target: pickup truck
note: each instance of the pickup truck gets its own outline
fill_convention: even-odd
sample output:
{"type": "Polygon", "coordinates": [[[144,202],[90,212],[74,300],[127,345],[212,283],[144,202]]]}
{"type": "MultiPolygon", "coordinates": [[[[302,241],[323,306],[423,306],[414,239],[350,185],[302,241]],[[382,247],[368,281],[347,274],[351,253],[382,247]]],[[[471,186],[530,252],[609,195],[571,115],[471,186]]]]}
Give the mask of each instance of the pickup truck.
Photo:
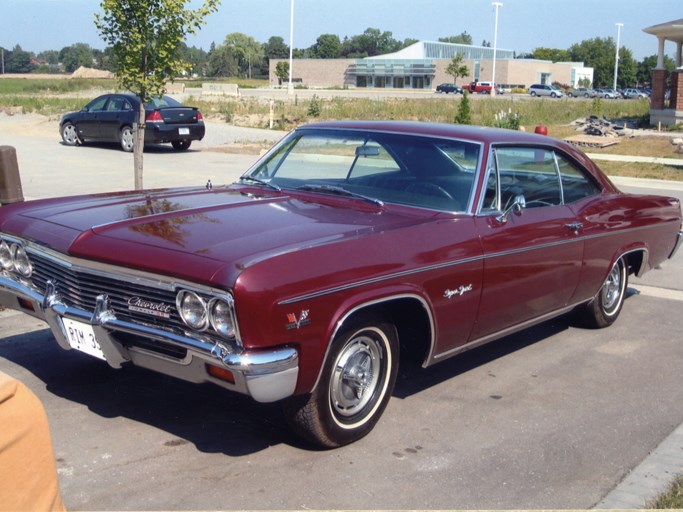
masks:
{"type": "MultiPolygon", "coordinates": [[[[463,89],[467,90],[471,93],[490,94],[493,86],[492,82],[472,82],[468,85],[463,86],[463,89]]],[[[498,86],[496,86],[496,94],[503,94],[503,90],[498,86]]]]}

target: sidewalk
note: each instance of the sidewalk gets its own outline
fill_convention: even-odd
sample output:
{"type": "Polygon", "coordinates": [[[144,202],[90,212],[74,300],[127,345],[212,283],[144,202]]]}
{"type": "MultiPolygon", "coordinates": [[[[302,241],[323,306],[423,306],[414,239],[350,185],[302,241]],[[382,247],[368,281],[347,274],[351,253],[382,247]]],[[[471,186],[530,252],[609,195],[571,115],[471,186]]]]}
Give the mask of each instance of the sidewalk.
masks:
{"type": "Polygon", "coordinates": [[[683,159],[664,158],[656,157],[633,156],[625,155],[604,154],[594,153],[585,153],[588,157],[594,160],[602,160],[622,162],[630,162],[645,163],[666,165],[678,167],[683,167],[683,159]]]}

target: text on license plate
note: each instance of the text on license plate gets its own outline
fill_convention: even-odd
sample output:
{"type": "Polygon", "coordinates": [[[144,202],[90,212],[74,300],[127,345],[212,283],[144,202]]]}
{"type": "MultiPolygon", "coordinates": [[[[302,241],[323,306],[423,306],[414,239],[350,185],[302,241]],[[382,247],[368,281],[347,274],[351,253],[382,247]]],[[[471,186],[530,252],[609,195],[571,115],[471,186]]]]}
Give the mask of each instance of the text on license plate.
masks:
{"type": "Polygon", "coordinates": [[[179,135],[189,135],[190,133],[190,132],[189,128],[185,128],[187,127],[183,128],[180,128],[178,129],[179,135]]]}
{"type": "Polygon", "coordinates": [[[75,349],[106,361],[103,351],[96,339],[95,334],[91,325],[86,323],[80,322],[65,318],[62,318],[62,320],[67,338],[71,347],[75,349]]]}

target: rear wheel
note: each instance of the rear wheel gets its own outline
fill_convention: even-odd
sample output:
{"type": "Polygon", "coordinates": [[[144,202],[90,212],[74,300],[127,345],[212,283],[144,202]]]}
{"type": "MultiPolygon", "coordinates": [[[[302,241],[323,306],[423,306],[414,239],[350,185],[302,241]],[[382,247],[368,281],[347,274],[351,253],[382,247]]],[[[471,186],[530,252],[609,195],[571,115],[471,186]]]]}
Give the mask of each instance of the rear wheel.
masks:
{"type": "Polygon", "coordinates": [[[316,389],[309,395],[293,397],[285,403],[285,414],[292,429],[307,441],[329,448],[345,445],[360,439],[371,431],[381,416],[391,396],[397,375],[399,349],[398,336],[394,325],[374,315],[361,315],[354,320],[335,338],[316,389]]]}
{"type": "Polygon", "coordinates": [[[180,151],[182,150],[186,150],[190,147],[191,143],[191,140],[181,140],[177,141],[172,141],[171,143],[173,148],[180,151]]]}
{"type": "Polygon", "coordinates": [[[601,328],[609,326],[615,322],[623,306],[623,301],[628,282],[628,269],[624,258],[620,258],[614,265],[596,297],[590,302],[582,306],[577,311],[578,318],[580,322],[587,326],[595,328],[601,328]]]}
{"type": "Polygon", "coordinates": [[[74,146],[78,145],[82,143],[78,135],[76,127],[70,122],[65,122],[61,128],[61,135],[63,140],[66,145],[70,146],[74,146]]]}
{"type": "Polygon", "coordinates": [[[120,143],[122,150],[128,152],[132,152],[134,148],[134,140],[133,129],[128,126],[124,126],[120,132],[120,143]]]}

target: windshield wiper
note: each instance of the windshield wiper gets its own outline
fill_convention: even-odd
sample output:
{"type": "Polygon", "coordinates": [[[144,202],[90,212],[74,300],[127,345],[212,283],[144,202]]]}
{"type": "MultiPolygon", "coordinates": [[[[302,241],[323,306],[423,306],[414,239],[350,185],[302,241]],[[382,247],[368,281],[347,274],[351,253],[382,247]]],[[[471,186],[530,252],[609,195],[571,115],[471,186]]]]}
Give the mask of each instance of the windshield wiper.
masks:
{"type": "Polygon", "coordinates": [[[276,185],[261,179],[252,176],[244,175],[239,178],[239,181],[248,181],[262,185],[272,189],[273,191],[281,192],[281,188],[276,185]]]}
{"type": "Polygon", "coordinates": [[[297,190],[314,192],[331,194],[348,197],[359,199],[381,207],[384,206],[384,202],[378,199],[353,192],[338,186],[308,184],[297,187],[297,190]]]}

